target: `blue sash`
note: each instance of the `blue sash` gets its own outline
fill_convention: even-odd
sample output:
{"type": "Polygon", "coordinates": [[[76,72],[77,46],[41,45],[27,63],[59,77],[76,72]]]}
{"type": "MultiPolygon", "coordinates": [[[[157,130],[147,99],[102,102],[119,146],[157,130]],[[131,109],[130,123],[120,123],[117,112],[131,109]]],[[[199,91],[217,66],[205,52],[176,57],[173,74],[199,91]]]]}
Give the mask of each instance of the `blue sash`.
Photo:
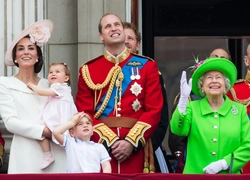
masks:
{"type": "MultiPolygon", "coordinates": [[[[127,89],[132,80],[130,79],[131,73],[131,68],[133,67],[137,67],[140,69],[142,69],[144,65],[145,65],[148,60],[148,59],[141,57],[136,56],[132,56],[132,57],[126,64],[122,69],[122,71],[124,75],[124,79],[122,83],[122,96],[127,89]]],[[[113,111],[115,103],[116,87],[114,87],[110,98],[108,103],[105,109],[102,114],[101,114],[99,118],[109,117],[107,116],[113,111]]],[[[106,96],[106,93],[105,95],[101,100],[100,105],[97,106],[96,111],[96,112],[100,109],[101,105],[103,102],[106,96]]]]}

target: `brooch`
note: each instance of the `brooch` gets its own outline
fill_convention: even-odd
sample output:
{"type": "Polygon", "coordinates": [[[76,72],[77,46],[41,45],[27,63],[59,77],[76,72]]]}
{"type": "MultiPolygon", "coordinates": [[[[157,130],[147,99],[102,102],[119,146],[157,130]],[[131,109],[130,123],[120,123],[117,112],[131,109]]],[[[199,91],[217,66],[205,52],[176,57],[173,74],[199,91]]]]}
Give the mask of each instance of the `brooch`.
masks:
{"type": "Polygon", "coordinates": [[[236,115],[237,113],[238,115],[238,109],[233,105],[231,110],[232,114],[236,115]]]}

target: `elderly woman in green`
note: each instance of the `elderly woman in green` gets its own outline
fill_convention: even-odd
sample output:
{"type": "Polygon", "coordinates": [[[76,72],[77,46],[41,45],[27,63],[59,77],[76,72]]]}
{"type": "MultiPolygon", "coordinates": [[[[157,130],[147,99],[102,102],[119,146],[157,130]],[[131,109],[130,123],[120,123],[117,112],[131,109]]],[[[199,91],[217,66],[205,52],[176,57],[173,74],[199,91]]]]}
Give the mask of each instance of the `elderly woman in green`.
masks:
{"type": "Polygon", "coordinates": [[[183,136],[188,136],[187,154],[185,167],[183,173],[190,174],[225,174],[230,173],[239,174],[241,169],[250,159],[249,151],[250,153],[250,123],[245,106],[239,103],[231,101],[225,94],[235,82],[237,77],[237,72],[236,68],[232,62],[222,58],[211,58],[201,62],[197,65],[191,79],[187,83],[185,70],[182,74],[180,87],[181,91],[180,99],[178,105],[173,114],[170,122],[170,126],[173,133],[183,136]],[[204,97],[200,100],[188,102],[188,97],[191,91],[192,90],[196,95],[204,97]]]}

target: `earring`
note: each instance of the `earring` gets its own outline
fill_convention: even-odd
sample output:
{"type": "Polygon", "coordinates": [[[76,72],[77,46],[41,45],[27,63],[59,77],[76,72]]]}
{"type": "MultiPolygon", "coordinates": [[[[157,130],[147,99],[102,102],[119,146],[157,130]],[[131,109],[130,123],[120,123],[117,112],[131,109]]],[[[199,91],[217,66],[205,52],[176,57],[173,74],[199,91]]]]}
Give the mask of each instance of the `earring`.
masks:
{"type": "Polygon", "coordinates": [[[36,62],[38,62],[38,59],[36,59],[36,62]]]}
{"type": "Polygon", "coordinates": [[[17,63],[17,60],[14,60],[15,63],[17,63]]]}
{"type": "Polygon", "coordinates": [[[201,92],[203,93],[204,91],[202,88],[201,92]]]}

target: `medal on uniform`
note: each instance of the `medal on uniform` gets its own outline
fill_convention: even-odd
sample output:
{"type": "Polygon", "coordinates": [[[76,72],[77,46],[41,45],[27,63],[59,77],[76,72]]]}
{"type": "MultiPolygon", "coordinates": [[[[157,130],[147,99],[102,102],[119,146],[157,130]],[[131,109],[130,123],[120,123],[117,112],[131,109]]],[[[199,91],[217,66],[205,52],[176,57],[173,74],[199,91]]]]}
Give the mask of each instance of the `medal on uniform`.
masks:
{"type": "Polygon", "coordinates": [[[135,80],[136,76],[135,78],[135,71],[133,67],[131,69],[131,74],[130,78],[131,80],[135,80]]]}
{"type": "Polygon", "coordinates": [[[138,80],[140,79],[140,70],[137,66],[136,69],[136,74],[135,79],[138,80]]]}
{"type": "Polygon", "coordinates": [[[131,87],[130,89],[132,93],[133,94],[137,96],[141,93],[142,89],[143,88],[139,85],[141,84],[138,84],[136,81],[131,87]]]}
{"type": "Polygon", "coordinates": [[[137,112],[141,107],[141,105],[138,99],[137,99],[133,102],[132,107],[135,112],[137,112]]]}

